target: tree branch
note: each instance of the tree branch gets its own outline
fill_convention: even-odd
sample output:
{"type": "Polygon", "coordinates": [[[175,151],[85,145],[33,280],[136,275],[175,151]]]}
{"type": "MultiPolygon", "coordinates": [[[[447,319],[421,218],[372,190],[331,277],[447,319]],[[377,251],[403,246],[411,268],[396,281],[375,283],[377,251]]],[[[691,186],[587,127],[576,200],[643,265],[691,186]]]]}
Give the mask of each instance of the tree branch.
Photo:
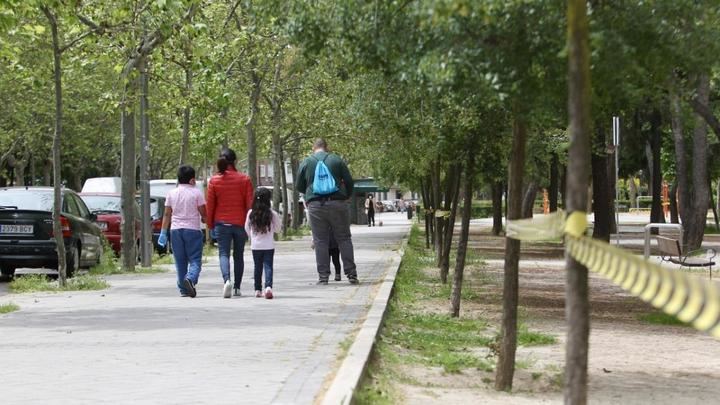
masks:
{"type": "Polygon", "coordinates": [[[720,141],[720,122],[714,115],[712,111],[709,106],[702,103],[695,97],[689,100],[690,105],[697,114],[701,116],[712,129],[720,141]]]}
{"type": "MultiPolygon", "coordinates": [[[[167,40],[168,36],[160,29],[157,29],[149,35],[143,38],[139,46],[135,49],[123,68],[121,73],[122,77],[128,77],[132,71],[137,67],[142,59],[151,53],[157,47],[167,40]]],[[[191,21],[198,8],[197,4],[192,4],[178,23],[172,25],[170,32],[168,35],[180,29],[186,22],[191,21]]]]}

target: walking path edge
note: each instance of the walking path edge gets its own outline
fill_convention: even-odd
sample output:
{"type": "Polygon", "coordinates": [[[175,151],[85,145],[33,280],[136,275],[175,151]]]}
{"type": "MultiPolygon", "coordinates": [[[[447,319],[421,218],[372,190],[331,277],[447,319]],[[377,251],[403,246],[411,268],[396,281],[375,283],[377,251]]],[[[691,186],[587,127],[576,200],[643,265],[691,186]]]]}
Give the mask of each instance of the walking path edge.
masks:
{"type": "Polygon", "coordinates": [[[395,280],[403,259],[408,240],[410,229],[404,237],[398,252],[399,259],[397,263],[393,259],[388,266],[384,279],[374,299],[368,314],[326,392],[319,402],[323,405],[348,405],[352,403],[354,394],[363,379],[375,345],[378,334],[386,316],[388,304],[393,292],[395,280]]]}

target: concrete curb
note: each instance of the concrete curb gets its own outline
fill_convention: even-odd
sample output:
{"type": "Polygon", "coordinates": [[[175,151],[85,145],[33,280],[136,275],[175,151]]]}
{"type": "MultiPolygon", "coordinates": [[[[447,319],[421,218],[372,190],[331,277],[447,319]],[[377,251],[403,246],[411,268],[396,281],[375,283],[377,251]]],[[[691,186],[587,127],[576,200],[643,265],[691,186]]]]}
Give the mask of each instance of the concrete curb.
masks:
{"type": "Polygon", "coordinates": [[[398,249],[399,259],[397,263],[394,259],[389,265],[386,274],[364,322],[325,395],[322,400],[321,405],[347,405],[352,403],[354,393],[363,378],[373,350],[376,339],[385,317],[389,300],[392,294],[397,273],[400,267],[408,241],[410,230],[398,249]]]}

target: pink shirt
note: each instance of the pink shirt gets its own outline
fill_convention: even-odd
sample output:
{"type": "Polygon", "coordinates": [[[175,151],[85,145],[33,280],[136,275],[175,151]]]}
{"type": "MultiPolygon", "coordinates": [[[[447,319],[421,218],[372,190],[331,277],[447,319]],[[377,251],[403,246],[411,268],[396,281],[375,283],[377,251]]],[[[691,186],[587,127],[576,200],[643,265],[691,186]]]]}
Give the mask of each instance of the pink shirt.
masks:
{"type": "Polygon", "coordinates": [[[204,196],[201,190],[189,184],[179,184],[178,187],[168,192],[165,203],[166,207],[172,208],[171,229],[186,229],[201,230],[201,216],[198,208],[206,204],[204,196]]]}
{"type": "Polygon", "coordinates": [[[250,217],[252,210],[250,210],[247,215],[245,223],[245,229],[251,240],[251,250],[267,250],[274,249],[274,241],[273,234],[279,232],[281,225],[279,216],[273,209],[272,214],[272,220],[269,232],[261,233],[256,232],[254,228],[251,226],[250,217]]]}

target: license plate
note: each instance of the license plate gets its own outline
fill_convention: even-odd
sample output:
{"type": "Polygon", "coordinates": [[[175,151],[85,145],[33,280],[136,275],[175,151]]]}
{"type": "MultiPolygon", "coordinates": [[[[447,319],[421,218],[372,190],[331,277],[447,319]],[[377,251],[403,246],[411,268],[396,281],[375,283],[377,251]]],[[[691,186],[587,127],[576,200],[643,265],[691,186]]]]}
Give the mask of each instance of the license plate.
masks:
{"type": "Polygon", "coordinates": [[[0,233],[5,234],[34,234],[34,225],[0,225],[0,233]]]}
{"type": "Polygon", "coordinates": [[[107,222],[97,222],[98,227],[103,231],[107,230],[108,226],[107,222]]]}

